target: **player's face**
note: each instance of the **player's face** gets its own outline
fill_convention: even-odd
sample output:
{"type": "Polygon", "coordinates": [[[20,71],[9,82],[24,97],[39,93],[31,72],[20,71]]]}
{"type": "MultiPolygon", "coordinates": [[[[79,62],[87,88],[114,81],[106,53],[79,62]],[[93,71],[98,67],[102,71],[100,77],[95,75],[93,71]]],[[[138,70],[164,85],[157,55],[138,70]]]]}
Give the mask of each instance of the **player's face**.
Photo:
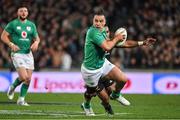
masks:
{"type": "Polygon", "coordinates": [[[93,19],[93,26],[95,26],[97,28],[102,30],[104,27],[106,23],[105,16],[103,15],[95,15],[93,19]]]}
{"type": "Polygon", "coordinates": [[[19,8],[17,13],[19,18],[22,20],[25,20],[27,18],[28,14],[28,9],[25,7],[21,7],[23,8],[19,8]]]}

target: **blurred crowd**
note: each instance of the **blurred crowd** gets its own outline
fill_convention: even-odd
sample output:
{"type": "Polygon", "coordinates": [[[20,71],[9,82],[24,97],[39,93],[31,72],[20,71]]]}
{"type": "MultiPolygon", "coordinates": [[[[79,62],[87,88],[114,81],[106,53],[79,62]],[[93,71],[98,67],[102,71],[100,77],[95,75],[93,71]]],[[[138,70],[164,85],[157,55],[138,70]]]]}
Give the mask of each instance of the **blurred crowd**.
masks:
{"type": "MultiPolygon", "coordinates": [[[[86,30],[92,23],[92,11],[98,7],[103,7],[107,18],[107,25],[109,26],[112,33],[119,27],[126,27],[128,34],[128,39],[138,40],[142,40],[150,36],[158,39],[157,43],[153,46],[149,47],[139,47],[131,49],[126,49],[116,48],[112,50],[111,58],[112,62],[122,68],[152,69],[176,69],[180,68],[180,0],[29,0],[28,4],[30,7],[29,12],[30,14],[28,19],[34,21],[37,26],[39,35],[41,39],[41,41],[38,52],[34,53],[36,71],[48,68],[60,69],[65,71],[74,68],[80,68],[83,57],[83,48],[86,30]]],[[[16,6],[21,2],[18,0],[0,0],[0,34],[8,22],[16,17],[16,6]]],[[[9,55],[9,48],[1,42],[0,47],[0,69],[2,69],[11,67],[11,61],[9,55]]]]}

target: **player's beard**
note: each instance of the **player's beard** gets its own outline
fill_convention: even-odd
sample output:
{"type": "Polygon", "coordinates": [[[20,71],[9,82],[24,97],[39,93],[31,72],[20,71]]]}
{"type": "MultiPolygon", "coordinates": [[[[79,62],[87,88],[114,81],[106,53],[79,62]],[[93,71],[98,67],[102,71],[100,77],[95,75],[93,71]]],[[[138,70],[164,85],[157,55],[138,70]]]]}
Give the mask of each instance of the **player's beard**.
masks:
{"type": "Polygon", "coordinates": [[[26,17],[22,18],[24,17],[19,16],[20,20],[22,21],[26,20],[26,17]]]}

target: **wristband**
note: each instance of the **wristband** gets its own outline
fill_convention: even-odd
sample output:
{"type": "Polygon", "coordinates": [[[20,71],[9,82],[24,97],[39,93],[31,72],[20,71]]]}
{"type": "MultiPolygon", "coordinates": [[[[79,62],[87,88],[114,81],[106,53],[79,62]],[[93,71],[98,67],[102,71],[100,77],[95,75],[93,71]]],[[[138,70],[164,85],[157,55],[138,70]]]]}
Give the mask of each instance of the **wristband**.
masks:
{"type": "Polygon", "coordinates": [[[138,41],[138,45],[140,46],[144,44],[144,42],[142,41],[138,41]]]}
{"type": "Polygon", "coordinates": [[[9,44],[10,48],[11,47],[15,44],[11,42],[9,44]]]}

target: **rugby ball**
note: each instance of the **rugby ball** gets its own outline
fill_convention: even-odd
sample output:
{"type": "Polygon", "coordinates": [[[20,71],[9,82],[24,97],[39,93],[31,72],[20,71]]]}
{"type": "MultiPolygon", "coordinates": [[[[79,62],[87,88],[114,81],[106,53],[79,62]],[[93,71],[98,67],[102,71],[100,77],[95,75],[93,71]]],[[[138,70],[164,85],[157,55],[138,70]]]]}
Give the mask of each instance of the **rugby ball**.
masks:
{"type": "Polygon", "coordinates": [[[125,36],[123,40],[123,41],[117,43],[116,46],[122,46],[125,42],[127,38],[127,33],[126,29],[121,27],[122,28],[118,28],[115,33],[115,37],[117,34],[121,34],[125,36]]]}

